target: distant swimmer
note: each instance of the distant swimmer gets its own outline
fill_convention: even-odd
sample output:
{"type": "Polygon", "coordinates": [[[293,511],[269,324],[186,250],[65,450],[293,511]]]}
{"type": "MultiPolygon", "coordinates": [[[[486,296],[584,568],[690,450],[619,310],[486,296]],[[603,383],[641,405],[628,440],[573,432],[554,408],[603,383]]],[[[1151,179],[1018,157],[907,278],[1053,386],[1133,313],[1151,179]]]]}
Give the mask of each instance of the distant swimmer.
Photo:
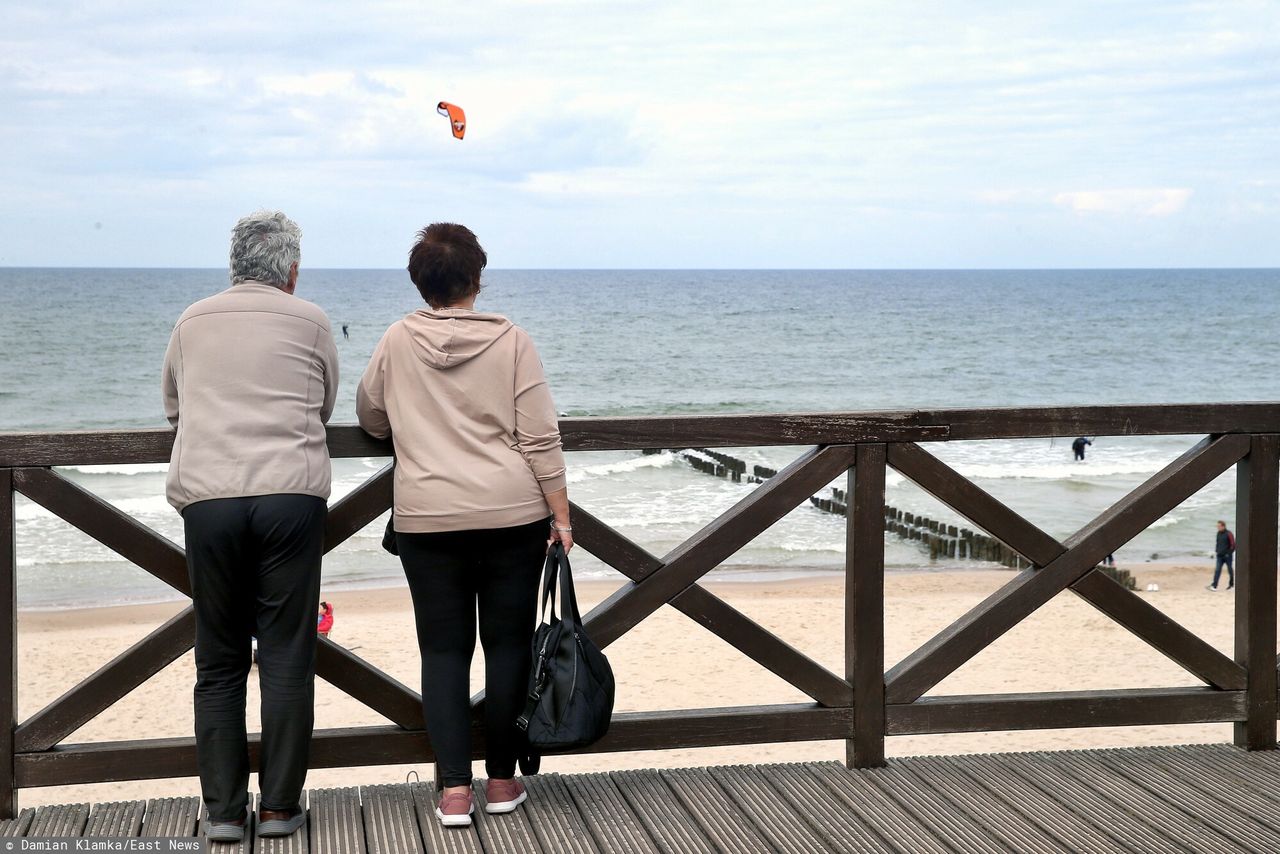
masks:
{"type": "Polygon", "coordinates": [[[1085,448],[1093,443],[1087,437],[1078,437],[1073,442],[1071,447],[1076,461],[1083,461],[1085,458],[1085,448]]]}
{"type": "Polygon", "coordinates": [[[342,324],[341,329],[343,335],[345,340],[349,340],[349,328],[348,324],[342,324]]]}

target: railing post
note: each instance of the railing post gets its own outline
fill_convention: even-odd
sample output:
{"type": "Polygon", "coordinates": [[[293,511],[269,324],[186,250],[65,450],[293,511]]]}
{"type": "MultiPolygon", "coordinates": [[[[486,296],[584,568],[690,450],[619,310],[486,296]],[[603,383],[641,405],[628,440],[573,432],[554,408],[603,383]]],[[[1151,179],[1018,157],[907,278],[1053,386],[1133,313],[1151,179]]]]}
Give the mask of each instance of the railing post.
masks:
{"type": "Polygon", "coordinates": [[[1252,750],[1276,748],[1277,720],[1277,540],[1278,490],[1280,486],[1280,435],[1261,434],[1252,436],[1250,453],[1237,466],[1237,550],[1235,616],[1235,660],[1247,669],[1246,720],[1234,724],[1234,744],[1252,750]]]}
{"type": "Polygon", "coordinates": [[[13,487],[13,469],[0,467],[0,819],[14,818],[17,810],[14,765],[14,736],[17,723],[16,668],[17,658],[16,563],[15,534],[15,495],[13,487]]]}
{"type": "Polygon", "coordinates": [[[852,737],[846,741],[846,762],[851,768],[884,766],[885,713],[884,654],[884,497],[886,461],[886,444],[857,445],[854,468],[849,473],[846,542],[845,641],[846,676],[853,688],[854,726],[852,737]]]}

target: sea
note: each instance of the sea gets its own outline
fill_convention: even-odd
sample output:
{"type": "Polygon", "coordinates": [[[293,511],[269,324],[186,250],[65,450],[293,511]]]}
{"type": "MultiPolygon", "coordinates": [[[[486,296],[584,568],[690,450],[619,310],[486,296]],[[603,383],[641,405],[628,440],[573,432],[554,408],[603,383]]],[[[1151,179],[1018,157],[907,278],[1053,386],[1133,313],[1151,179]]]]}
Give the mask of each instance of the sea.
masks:
{"type": "MultiPolygon", "coordinates": [[[[983,271],[487,270],[478,309],[506,314],[537,341],[559,411],[572,417],[873,410],[925,407],[1212,402],[1280,399],[1280,270],[1035,270],[983,271]]],[[[229,286],[224,269],[0,269],[0,431],[164,427],[159,382],[161,359],[174,321],[188,304],[229,286]]],[[[927,448],[1054,536],[1066,537],[1188,448],[1199,436],[1095,438],[1084,463],[1073,461],[1069,438],[945,443],[927,448]]],[[[753,486],[701,474],[679,455],[626,452],[570,453],[568,477],[572,499],[660,557],[749,493],[753,486]]],[[[166,600],[178,594],[31,502],[19,497],[16,510],[20,607],[46,609],[166,600]]],[[[356,382],[387,325],[422,304],[403,270],[303,269],[297,294],[322,306],[333,322],[341,360],[341,389],[334,422],[353,422],[356,382]]],[[[837,573],[844,561],[844,520],[805,505],[792,512],[714,571],[715,577],[742,582],[837,573]]],[[[1234,472],[1226,473],[1115,553],[1122,566],[1157,561],[1208,562],[1217,518],[1234,523],[1234,472]]],[[[182,543],[182,520],[164,499],[165,464],[67,467],[61,473],[175,542],[182,543]]],[[[398,560],[379,549],[384,517],[325,558],[324,591],[400,583],[398,560]]],[[[961,525],[964,519],[891,471],[886,500],[900,509],[961,525]]],[[[917,545],[889,536],[884,547],[888,571],[948,571],[956,562],[936,563],[917,545]]],[[[334,461],[334,501],[354,488],[388,461],[370,458],[334,461]]],[[[728,448],[745,461],[780,468],[804,448],[728,448]]],[[[615,577],[612,570],[578,548],[574,568],[581,577],[615,577]]]]}

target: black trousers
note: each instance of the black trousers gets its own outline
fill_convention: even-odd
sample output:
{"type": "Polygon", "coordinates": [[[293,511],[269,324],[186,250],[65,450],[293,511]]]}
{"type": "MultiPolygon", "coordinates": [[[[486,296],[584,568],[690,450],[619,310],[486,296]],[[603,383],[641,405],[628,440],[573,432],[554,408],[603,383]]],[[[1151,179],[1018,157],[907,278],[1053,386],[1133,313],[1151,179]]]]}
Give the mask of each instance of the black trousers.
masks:
{"type": "Polygon", "coordinates": [[[316,631],[326,502],[318,497],[290,494],[207,500],[188,505],[183,512],[188,563],[196,621],[195,654],[197,677],[194,694],[197,759],[203,797],[211,820],[239,819],[246,813],[249,766],[245,719],[247,678],[251,667],[251,636],[258,638],[262,730],[260,771],[261,807],[284,811],[298,806],[306,775],[313,724],[316,631]]]}
{"type": "Polygon", "coordinates": [[[514,727],[527,693],[538,588],[546,550],[549,520],[542,520],[518,527],[433,533],[396,533],[397,546],[412,595],[422,666],[422,696],[428,733],[445,787],[471,783],[471,725],[469,673],[477,635],[477,613],[486,666],[484,714],[487,776],[502,779],[513,777],[524,739],[514,727]]]}

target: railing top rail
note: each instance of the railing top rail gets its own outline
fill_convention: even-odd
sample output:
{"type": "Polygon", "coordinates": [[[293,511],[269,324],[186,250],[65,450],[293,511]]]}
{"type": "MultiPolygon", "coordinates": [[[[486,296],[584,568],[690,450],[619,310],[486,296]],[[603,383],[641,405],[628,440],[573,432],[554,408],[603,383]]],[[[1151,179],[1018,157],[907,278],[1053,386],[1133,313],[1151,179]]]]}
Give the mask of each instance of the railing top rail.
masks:
{"type": "MultiPolygon", "coordinates": [[[[883,411],[562,418],[560,424],[565,450],[575,451],[683,447],[732,447],[912,442],[1053,437],[1249,433],[1280,433],[1280,402],[1196,403],[1038,407],[992,407],[883,411]]],[[[169,459],[174,432],[164,429],[0,432],[0,467],[67,465],[160,463],[169,459]]],[[[353,424],[330,425],[327,440],[333,458],[390,456],[390,444],[370,437],[353,424]]]]}

